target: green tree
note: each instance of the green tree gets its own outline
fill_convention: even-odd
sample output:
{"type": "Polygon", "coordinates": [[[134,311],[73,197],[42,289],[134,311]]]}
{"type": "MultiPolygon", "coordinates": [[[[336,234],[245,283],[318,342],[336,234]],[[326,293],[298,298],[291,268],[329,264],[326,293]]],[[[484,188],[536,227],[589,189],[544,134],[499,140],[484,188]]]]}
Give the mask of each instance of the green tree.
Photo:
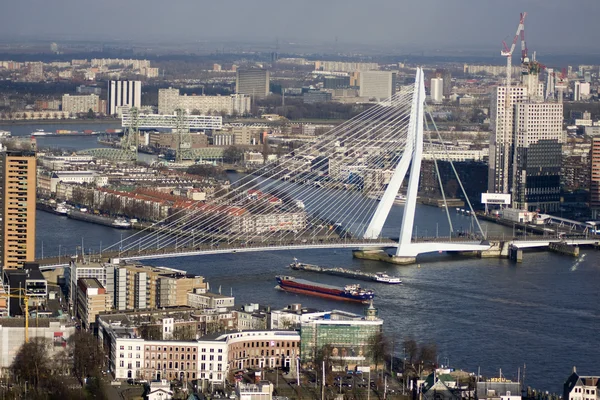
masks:
{"type": "Polygon", "coordinates": [[[96,116],[95,112],[91,109],[89,109],[86,115],[86,118],[89,119],[94,119],[96,116]]]}

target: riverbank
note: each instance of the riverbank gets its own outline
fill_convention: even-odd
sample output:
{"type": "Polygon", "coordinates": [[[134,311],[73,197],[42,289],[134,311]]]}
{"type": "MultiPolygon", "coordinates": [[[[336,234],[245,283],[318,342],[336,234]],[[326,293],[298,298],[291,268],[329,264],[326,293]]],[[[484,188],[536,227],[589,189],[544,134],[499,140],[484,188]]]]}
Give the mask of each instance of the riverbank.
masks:
{"type": "Polygon", "coordinates": [[[0,120],[0,125],[12,125],[16,126],[27,125],[68,125],[79,124],[83,125],[88,124],[120,124],[122,120],[111,118],[106,118],[104,119],[51,119],[29,120],[0,120]]]}

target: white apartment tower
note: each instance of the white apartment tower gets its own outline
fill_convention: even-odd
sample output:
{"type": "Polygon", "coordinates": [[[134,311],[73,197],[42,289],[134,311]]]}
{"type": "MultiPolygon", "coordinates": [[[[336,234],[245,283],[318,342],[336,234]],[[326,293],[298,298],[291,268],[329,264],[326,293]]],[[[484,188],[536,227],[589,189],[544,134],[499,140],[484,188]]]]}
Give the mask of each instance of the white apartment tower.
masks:
{"type": "Polygon", "coordinates": [[[438,103],[436,104],[442,103],[443,99],[443,89],[444,83],[443,78],[432,78],[430,84],[430,96],[432,103],[438,103]]]}
{"type": "Polygon", "coordinates": [[[141,108],[141,81],[109,81],[108,85],[107,108],[107,115],[117,115],[119,107],[132,107],[141,108]]]}

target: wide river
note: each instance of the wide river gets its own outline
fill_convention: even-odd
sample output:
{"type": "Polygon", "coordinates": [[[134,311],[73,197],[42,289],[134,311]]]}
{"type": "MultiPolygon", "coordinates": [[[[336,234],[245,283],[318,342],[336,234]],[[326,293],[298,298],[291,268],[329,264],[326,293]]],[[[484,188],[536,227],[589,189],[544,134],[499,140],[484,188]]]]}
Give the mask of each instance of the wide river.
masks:
{"type": "MultiPolygon", "coordinates": [[[[507,260],[457,258],[436,254],[419,260],[420,266],[394,266],[378,262],[353,259],[349,250],[309,250],[235,254],[156,260],[147,263],[178,268],[205,276],[213,289],[235,294],[237,304],[260,303],[279,309],[293,302],[321,309],[341,309],[362,314],[362,306],[275,291],[275,275],[289,273],[287,266],[296,257],[302,262],[328,266],[341,266],[373,272],[383,271],[403,277],[403,285],[366,284],[376,291],[376,306],[385,322],[385,330],[395,342],[395,353],[402,356],[402,339],[414,336],[419,342],[433,342],[437,343],[440,363],[449,360],[452,367],[475,371],[480,367],[483,375],[497,375],[500,368],[507,378],[516,379],[518,368],[526,365],[525,384],[539,389],[562,393],[562,384],[575,364],[581,374],[599,374],[600,349],[595,344],[596,335],[600,330],[600,253],[586,249],[578,259],[545,252],[526,252],[523,264],[515,264],[507,260]]],[[[45,255],[58,254],[59,246],[72,254],[83,239],[85,249],[113,244],[130,233],[73,220],[38,211],[37,224],[37,253],[41,255],[42,242],[45,255]]],[[[418,205],[415,221],[420,235],[447,234],[448,230],[445,214],[440,209],[418,205]]],[[[294,271],[295,276],[332,284],[351,283],[349,279],[294,271]]],[[[395,205],[384,230],[389,234],[399,231],[402,207],[395,205]]],[[[455,228],[469,229],[469,217],[451,213],[455,228]]],[[[509,232],[498,226],[483,224],[489,233],[509,232]]],[[[40,126],[31,126],[30,132],[40,126]]]]}

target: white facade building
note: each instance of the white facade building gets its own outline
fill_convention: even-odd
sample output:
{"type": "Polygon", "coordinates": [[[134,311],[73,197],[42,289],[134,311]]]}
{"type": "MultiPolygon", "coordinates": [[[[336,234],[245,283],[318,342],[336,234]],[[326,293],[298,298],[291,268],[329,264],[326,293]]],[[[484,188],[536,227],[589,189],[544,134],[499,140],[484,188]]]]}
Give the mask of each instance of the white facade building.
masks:
{"type": "Polygon", "coordinates": [[[99,96],[95,94],[85,95],[76,95],[64,94],[62,98],[62,111],[72,114],[88,113],[90,109],[95,113],[105,112],[99,108],[101,103],[99,96]]]}
{"type": "Polygon", "coordinates": [[[388,71],[364,71],[360,73],[359,85],[360,87],[359,96],[371,99],[372,97],[378,101],[382,101],[391,97],[395,93],[396,79],[396,73],[388,71]]]}
{"type": "MultiPolygon", "coordinates": [[[[39,323],[37,328],[35,322],[30,322],[29,333],[29,340],[36,338],[43,338],[48,340],[51,344],[49,348],[51,357],[57,352],[63,350],[68,339],[77,331],[74,323],[59,321],[46,320],[39,323]]],[[[6,370],[11,366],[18,351],[25,342],[25,332],[24,327],[8,326],[3,326],[0,322],[0,368],[6,370]]]]}
{"type": "Polygon", "coordinates": [[[109,81],[108,85],[107,108],[107,115],[117,115],[117,108],[123,106],[141,108],[141,81],[109,81]]]}
{"type": "Polygon", "coordinates": [[[564,384],[563,395],[563,400],[596,400],[600,399],[600,376],[582,376],[578,374],[575,367],[573,367],[573,371],[564,384]]]}
{"type": "Polygon", "coordinates": [[[250,113],[251,105],[251,97],[243,94],[235,94],[228,96],[196,96],[180,95],[179,89],[169,88],[167,89],[159,89],[158,102],[158,110],[159,114],[174,114],[177,109],[187,110],[189,113],[198,112],[203,115],[210,113],[224,113],[228,115],[238,114],[243,115],[250,113]]]}
{"type": "Polygon", "coordinates": [[[431,79],[430,88],[430,93],[431,101],[434,103],[442,103],[443,99],[443,78],[433,78],[431,79]]]}
{"type": "Polygon", "coordinates": [[[590,83],[588,82],[581,82],[577,81],[575,82],[574,83],[573,100],[576,101],[588,100],[590,97],[590,83]]]}
{"type": "Polygon", "coordinates": [[[321,311],[306,308],[302,308],[301,304],[292,304],[284,309],[271,311],[271,322],[270,329],[292,329],[299,328],[301,324],[317,319],[331,312],[321,311]]]}

